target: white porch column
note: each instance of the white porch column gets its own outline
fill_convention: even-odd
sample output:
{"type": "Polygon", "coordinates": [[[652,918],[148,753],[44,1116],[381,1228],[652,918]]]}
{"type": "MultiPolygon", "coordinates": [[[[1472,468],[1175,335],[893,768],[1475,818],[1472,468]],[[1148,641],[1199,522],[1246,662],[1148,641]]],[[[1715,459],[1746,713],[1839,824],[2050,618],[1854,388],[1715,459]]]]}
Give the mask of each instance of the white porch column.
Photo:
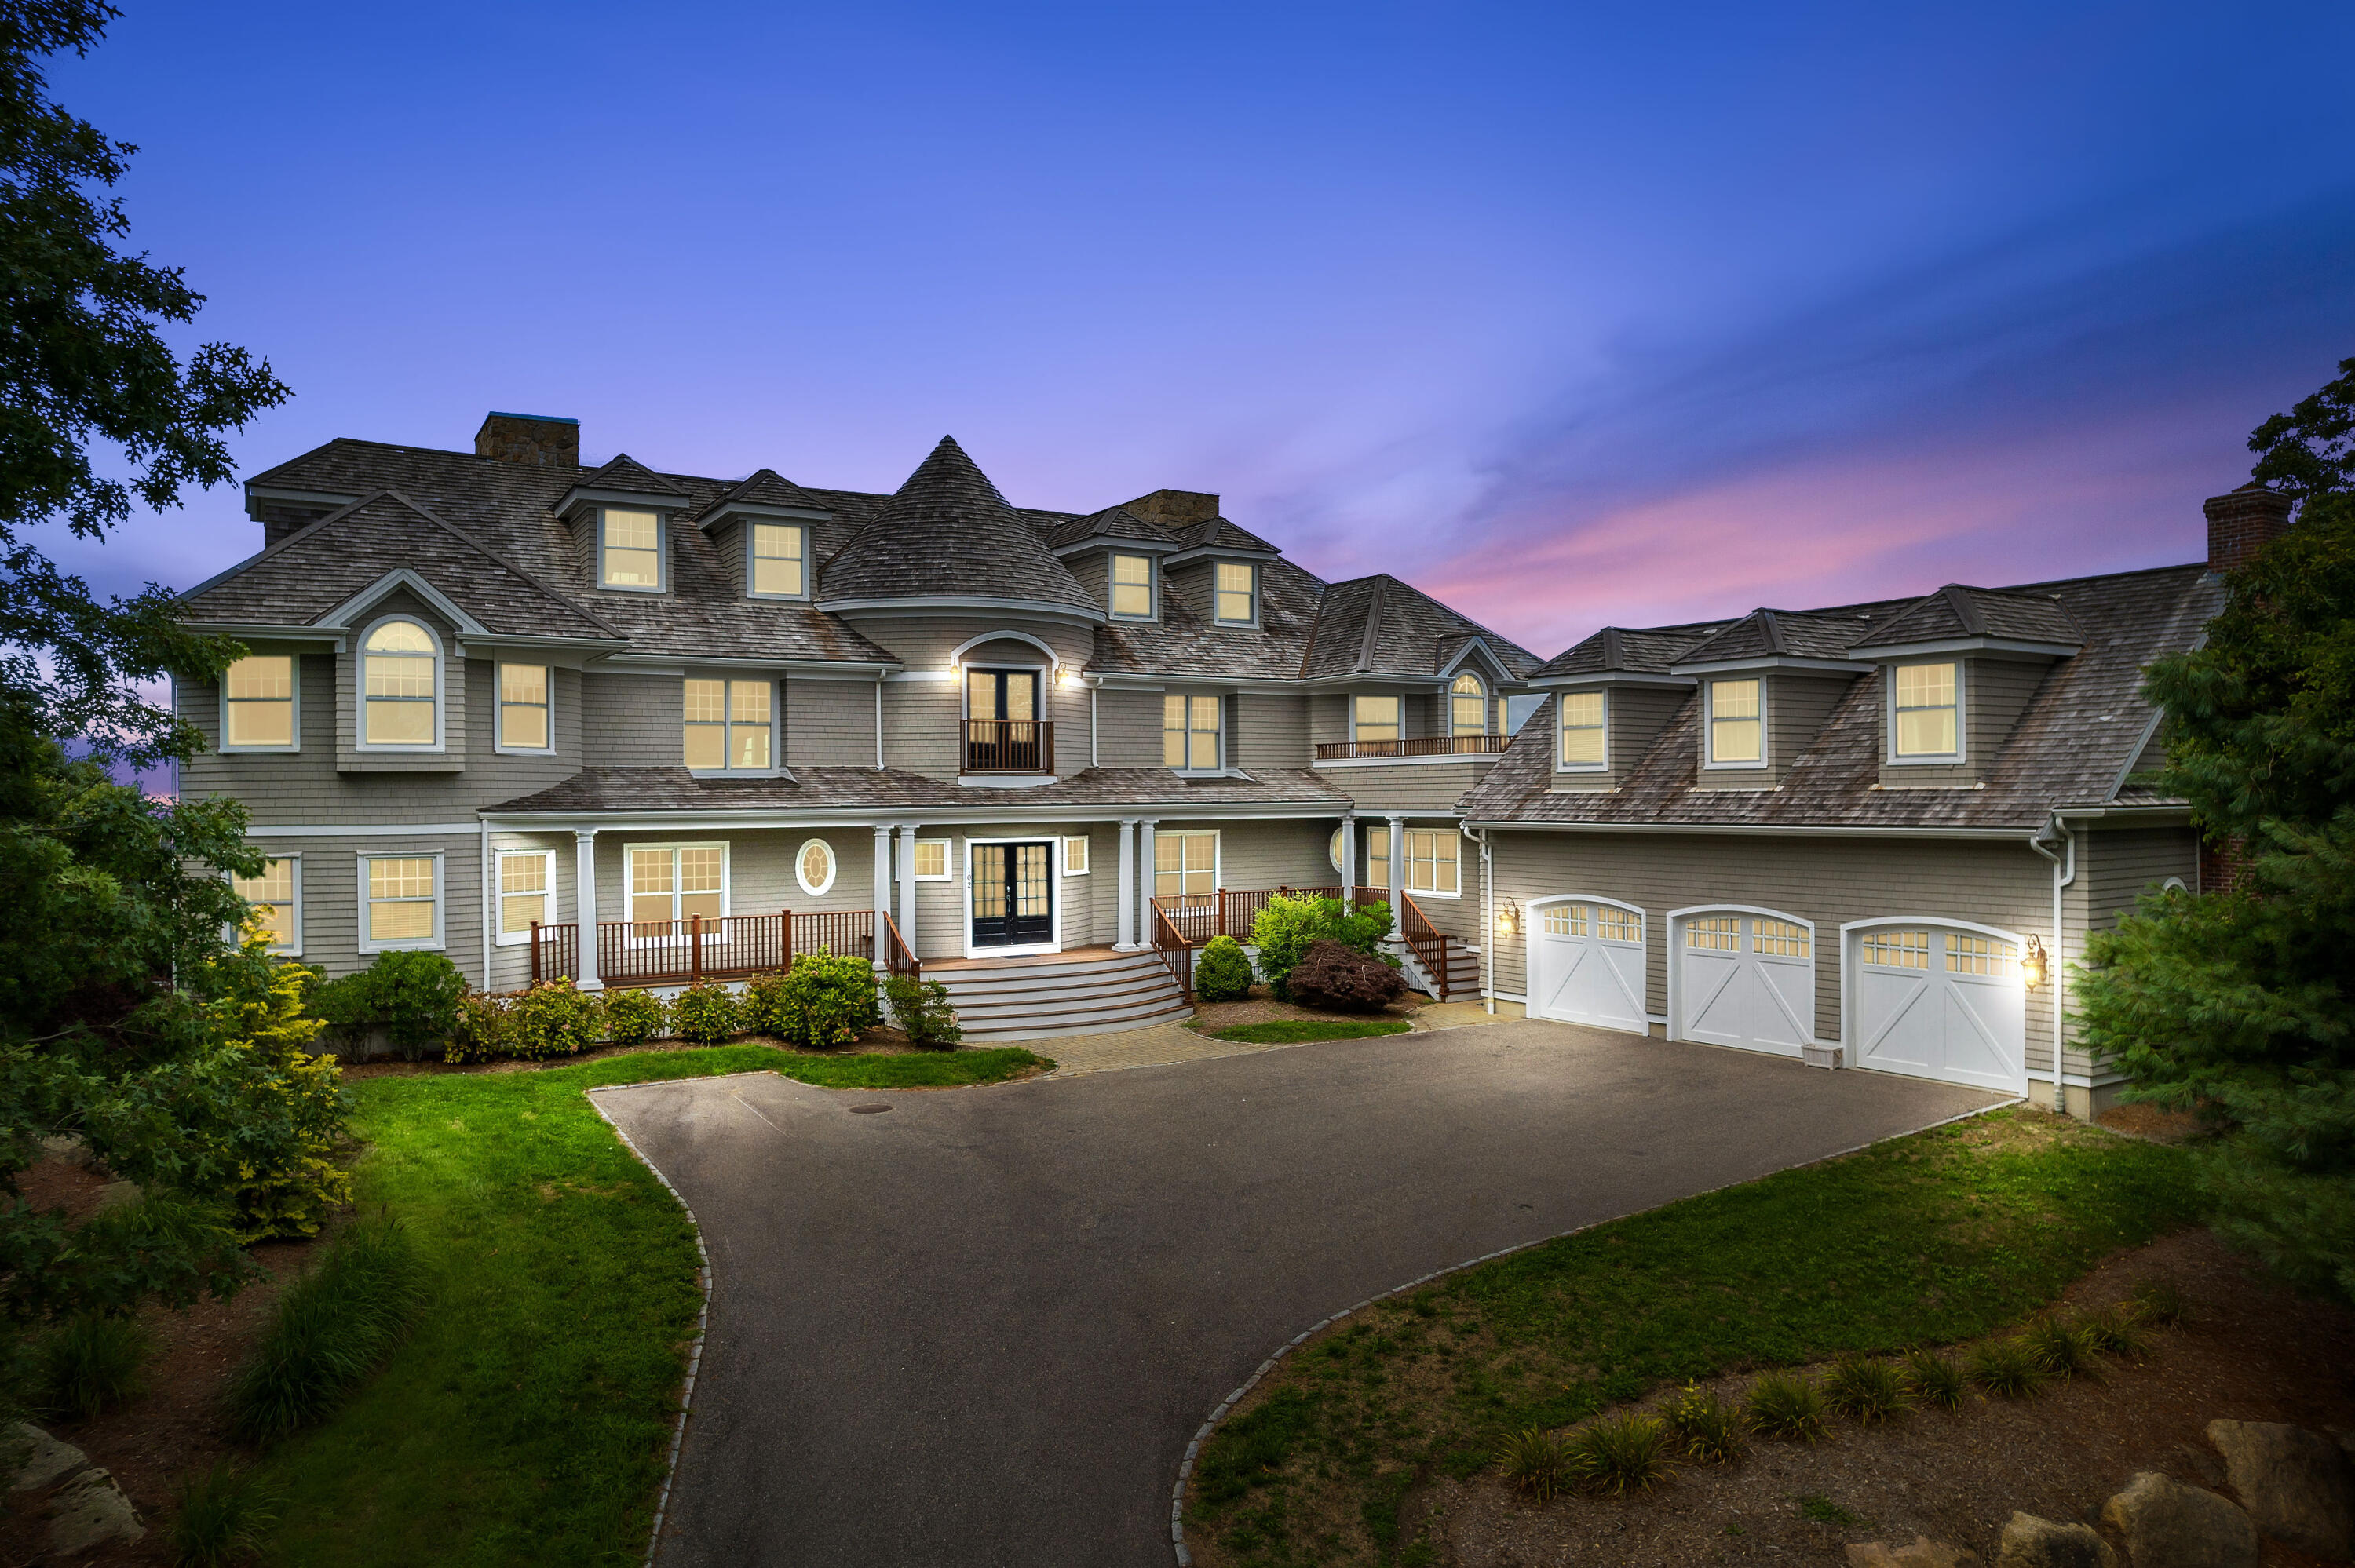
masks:
{"type": "Polygon", "coordinates": [[[1138,939],[1141,946],[1153,946],[1156,934],[1152,917],[1150,902],[1155,886],[1156,820],[1146,819],[1139,821],[1140,838],[1138,859],[1138,889],[1135,907],[1138,920],[1138,939]]]}
{"type": "Polygon", "coordinates": [[[884,922],[892,906],[892,877],[891,829],[887,825],[877,825],[872,828],[874,865],[871,885],[875,934],[874,961],[879,966],[884,957],[884,922]]]}
{"type": "Polygon", "coordinates": [[[1341,821],[1341,848],[1339,874],[1343,887],[1342,898],[1346,901],[1350,897],[1350,889],[1358,885],[1359,832],[1357,820],[1353,814],[1345,814],[1341,821]]]}
{"type": "Polygon", "coordinates": [[[907,945],[911,954],[917,950],[917,884],[915,878],[915,841],[918,829],[916,824],[904,823],[900,825],[899,868],[900,911],[898,923],[902,939],[907,945]]]}
{"type": "Polygon", "coordinates": [[[1124,819],[1119,821],[1119,837],[1116,949],[1132,952],[1140,946],[1136,938],[1138,902],[1136,892],[1136,819],[1124,819]]]}
{"type": "Polygon", "coordinates": [[[598,916],[595,883],[595,830],[576,830],[576,934],[580,972],[579,982],[581,990],[592,991],[603,989],[599,973],[596,940],[598,916]]]}
{"type": "Polygon", "coordinates": [[[1387,861],[1389,900],[1393,912],[1394,929],[1402,928],[1405,850],[1405,817],[1393,815],[1386,819],[1389,852],[1387,861]]]}

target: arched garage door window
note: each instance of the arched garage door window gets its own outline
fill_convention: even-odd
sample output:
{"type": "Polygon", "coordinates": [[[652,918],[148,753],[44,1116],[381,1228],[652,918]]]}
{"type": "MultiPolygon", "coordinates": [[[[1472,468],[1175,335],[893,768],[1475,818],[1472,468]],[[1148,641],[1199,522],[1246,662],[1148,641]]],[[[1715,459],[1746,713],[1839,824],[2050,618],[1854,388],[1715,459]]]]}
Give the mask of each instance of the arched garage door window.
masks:
{"type": "Polygon", "coordinates": [[[1714,906],[1670,911],[1668,952],[1672,1038],[1796,1057],[1815,1038],[1815,941],[1812,923],[1779,911],[1751,906],[1714,906]]]}
{"type": "Polygon", "coordinates": [[[2025,989],[2019,966],[2023,939],[2015,933],[1962,922],[1891,917],[1842,927],[1846,977],[1843,1032],[1852,1065],[2012,1093],[2025,1093],[2025,989]]]}
{"type": "Polygon", "coordinates": [[[1529,970],[1528,1008],[1530,1016],[1637,1033],[1647,1032],[1644,913],[1634,906],[1593,896],[1564,895],[1531,901],[1527,909],[1529,970]]]}

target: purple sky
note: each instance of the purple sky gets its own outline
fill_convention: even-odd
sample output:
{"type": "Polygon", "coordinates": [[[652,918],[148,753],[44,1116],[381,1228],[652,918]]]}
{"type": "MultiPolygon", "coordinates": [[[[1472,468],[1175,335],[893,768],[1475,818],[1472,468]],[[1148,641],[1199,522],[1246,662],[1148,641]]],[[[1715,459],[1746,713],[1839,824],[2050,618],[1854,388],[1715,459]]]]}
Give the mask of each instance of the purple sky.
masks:
{"type": "MultiPolygon", "coordinates": [[[[2248,428],[2320,384],[2355,347],[2355,16],[2345,5],[1887,6],[1296,5],[165,5],[122,0],[128,13],[99,52],[52,71],[67,106],[143,149],[124,186],[137,246],[186,270],[212,302],[186,341],[227,337],[267,355],[297,396],[236,441],[247,472],[340,435],[464,448],[488,408],[577,416],[588,454],[728,477],[767,464],[805,483],[888,491],[952,431],[1018,503],[1088,510],[1163,485],[1222,493],[1229,514],[1330,577],[1390,569],[1549,655],[1603,622],[1639,623],[2196,559],[2201,498],[2243,482],[2248,428]]],[[[64,558],[107,588],[197,581],[258,544],[227,489],[64,558]]]]}

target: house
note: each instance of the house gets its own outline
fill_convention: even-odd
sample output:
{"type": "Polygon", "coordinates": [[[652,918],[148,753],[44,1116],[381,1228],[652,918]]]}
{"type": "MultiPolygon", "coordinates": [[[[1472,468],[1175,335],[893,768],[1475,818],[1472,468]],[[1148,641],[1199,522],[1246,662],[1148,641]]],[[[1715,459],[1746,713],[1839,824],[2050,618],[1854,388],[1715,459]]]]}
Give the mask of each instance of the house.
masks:
{"type": "Polygon", "coordinates": [[[240,889],[265,908],[274,946],[338,974],[404,948],[445,952],[477,986],[503,991],[563,974],[590,988],[746,976],[821,946],[950,983],[971,1036],[1007,1037],[1140,1024],[1184,1013],[1193,949],[1220,930],[1242,932],[1272,890],[1316,887],[1395,904],[1410,974],[1435,994],[1475,990],[1484,888],[1455,804],[1505,753],[1508,700],[1529,693],[1537,657],[1388,575],[1327,584],[1221,514],[1217,495],[1166,489],[1085,514],[1013,507],[954,440],[944,439],[892,495],[810,488],[766,468],[735,481],[655,471],[626,456],[584,468],[573,420],[492,413],[467,453],[340,439],[256,475],[245,487],[261,551],[182,596],[184,617],[250,650],[220,681],[177,681],[176,705],[211,746],[182,769],[184,791],[241,800],[269,869],[240,889]]]}
{"type": "Polygon", "coordinates": [[[2159,715],[2139,694],[2142,669],[2158,657],[2196,646],[2223,598],[2219,577],[2287,526],[2289,498],[2253,486],[2208,501],[2210,559],[2193,565],[1992,588],[1948,585],[1918,598],[1789,611],[1762,608],[1723,621],[1599,631],[1536,670],[1529,683],[1548,700],[1458,806],[1493,874],[1481,924],[1485,986],[1497,1003],[1540,1016],[2019,1093],[2088,1116],[2114,1101],[2121,1075],[2087,1055],[2067,1031],[2066,964],[2082,959],[2084,940],[2156,885],[2200,885],[2203,851],[2184,806],[2138,781],[2160,758],[2159,715]]]}

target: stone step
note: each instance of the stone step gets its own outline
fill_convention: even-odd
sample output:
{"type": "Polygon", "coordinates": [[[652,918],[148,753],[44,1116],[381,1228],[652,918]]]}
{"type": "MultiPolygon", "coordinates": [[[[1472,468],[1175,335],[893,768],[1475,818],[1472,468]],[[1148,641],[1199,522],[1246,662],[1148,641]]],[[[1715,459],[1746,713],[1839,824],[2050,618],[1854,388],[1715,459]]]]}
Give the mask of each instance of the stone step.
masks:
{"type": "Polygon", "coordinates": [[[1099,977],[1050,978],[1039,983],[1021,984],[1002,982],[950,989],[951,999],[961,1006],[969,1002],[978,1005],[1010,1000],[1049,1001],[1087,996],[1109,990],[1122,990],[1152,985],[1175,985],[1167,970],[1157,963],[1146,970],[1124,970],[1099,977]]]}

